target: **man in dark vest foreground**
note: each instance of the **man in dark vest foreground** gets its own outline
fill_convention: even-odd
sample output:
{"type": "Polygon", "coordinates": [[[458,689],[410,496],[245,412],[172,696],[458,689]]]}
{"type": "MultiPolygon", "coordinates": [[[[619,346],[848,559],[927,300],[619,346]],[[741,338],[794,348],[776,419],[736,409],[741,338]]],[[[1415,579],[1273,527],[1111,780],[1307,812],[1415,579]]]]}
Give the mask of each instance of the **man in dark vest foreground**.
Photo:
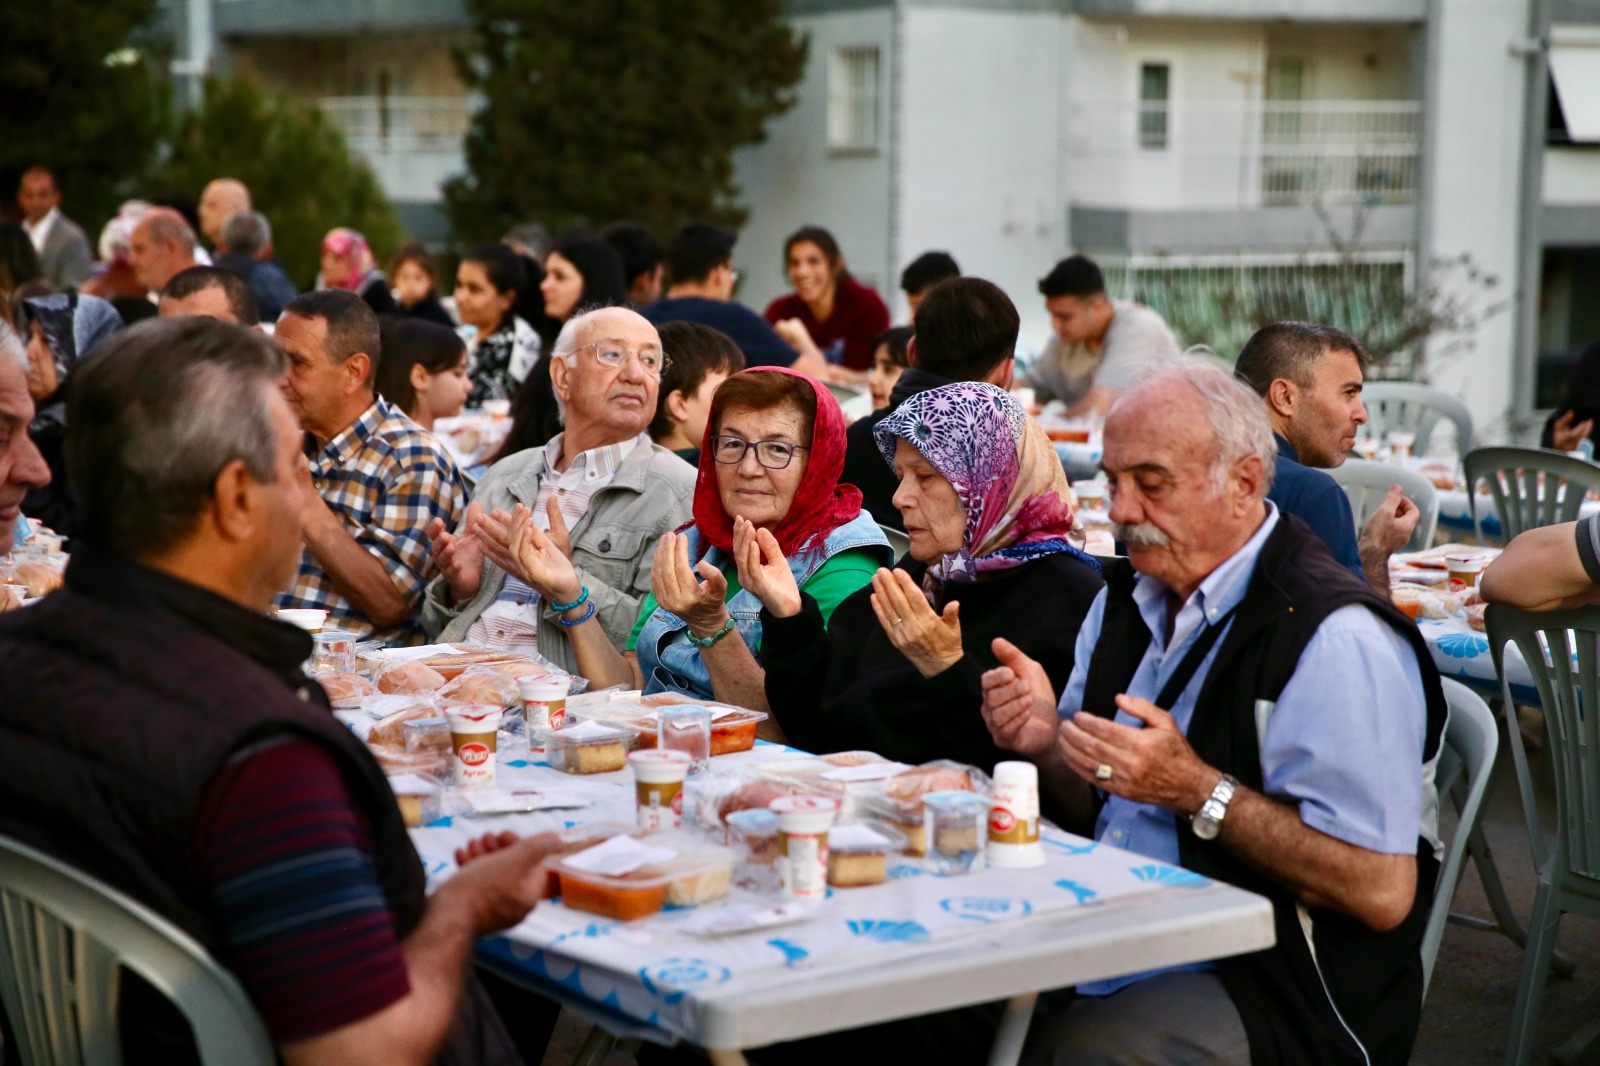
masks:
{"type": "MultiPolygon", "coordinates": [[[[40,604],[0,617],[0,656],[8,677],[0,708],[0,833],[42,849],[143,902],[189,932],[242,981],[286,1064],[517,1062],[499,1018],[467,973],[474,939],[517,923],[547,890],[542,860],[556,845],[553,837],[529,838],[475,861],[426,898],[423,872],[383,774],[360,742],[330,714],[324,691],[300,672],[312,640],[266,614],[274,594],[291,581],[300,556],[300,494],[310,491],[298,422],[278,389],[285,358],[263,335],[204,317],[149,321],[118,335],[77,380],[70,403],[68,454],[85,521],[62,589],[40,604]]],[[[126,1062],[193,1062],[193,1045],[173,1008],[131,975],[124,975],[122,1019],[126,1062]]]]}
{"type": "Polygon", "coordinates": [[[1186,1061],[1314,1064],[1405,1063],[1421,1014],[1422,968],[1418,949],[1437,870],[1437,801],[1431,778],[1446,711],[1438,676],[1415,626],[1332,556],[1303,523],[1266,501],[1274,466],[1274,440],[1259,398],[1218,368],[1186,365],[1154,376],[1122,394],[1107,414],[1104,455],[1118,540],[1127,543],[1131,568],[1108,566],[1106,585],[1079,633],[1075,670],[1058,702],[1040,666],[997,640],[1002,666],[986,675],[984,713],[997,744],[1033,757],[1055,788],[1074,789],[1098,839],[1262,894],[1274,904],[1277,944],[1272,949],[1209,963],[1087,984],[1034,1028],[1038,1059],[1073,1064],[1186,1061]]]}

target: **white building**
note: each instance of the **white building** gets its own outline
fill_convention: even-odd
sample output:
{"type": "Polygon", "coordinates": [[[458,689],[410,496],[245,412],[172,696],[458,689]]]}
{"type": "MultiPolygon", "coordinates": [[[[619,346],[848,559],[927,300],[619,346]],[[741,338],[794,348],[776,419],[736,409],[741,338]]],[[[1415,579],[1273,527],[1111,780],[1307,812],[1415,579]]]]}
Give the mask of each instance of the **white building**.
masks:
{"type": "MultiPolygon", "coordinates": [[[[1403,286],[1439,286],[1477,328],[1433,340],[1425,372],[1435,384],[1467,400],[1488,439],[1508,437],[1559,391],[1560,360],[1600,335],[1600,161],[1600,0],[789,0],[794,25],[811,38],[811,59],[795,109],[770,125],[768,142],[740,154],[737,177],[752,215],[737,252],[745,278],[740,298],[757,308],[784,290],[781,239],[803,223],[824,224],[838,236],[853,272],[883,292],[903,320],[898,271],[923,250],[949,250],[967,271],[999,282],[1023,310],[1025,345],[1038,347],[1049,328],[1035,282],[1070,250],[1095,255],[1116,291],[1141,294],[1165,310],[1185,342],[1208,342],[1230,358],[1249,329],[1248,306],[1276,293],[1302,297],[1337,322],[1400,321],[1403,286]],[[1548,134],[1528,139],[1526,85],[1547,54],[1554,78],[1548,134]],[[1543,192],[1538,208],[1521,217],[1527,140],[1543,192]],[[1526,275],[1541,293],[1520,344],[1517,294],[1526,275]],[[1430,264],[1467,259],[1481,281],[1430,264]],[[1533,271],[1523,269],[1524,230],[1533,232],[1533,271]],[[1543,52],[1530,30],[1554,24],[1543,52]]],[[[460,141],[470,108],[448,55],[467,27],[462,0],[189,0],[188,11],[204,6],[217,55],[275,85],[317,95],[367,156],[414,231],[440,237],[437,182],[461,167],[460,141]]]]}

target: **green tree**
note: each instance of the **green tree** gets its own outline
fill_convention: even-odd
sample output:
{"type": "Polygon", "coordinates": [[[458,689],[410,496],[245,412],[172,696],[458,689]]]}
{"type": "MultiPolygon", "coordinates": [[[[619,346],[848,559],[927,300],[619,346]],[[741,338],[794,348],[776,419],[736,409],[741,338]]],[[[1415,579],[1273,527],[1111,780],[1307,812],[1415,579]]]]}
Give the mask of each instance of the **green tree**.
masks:
{"type": "Polygon", "coordinates": [[[250,188],[256,209],[266,215],[272,225],[276,252],[291,280],[306,285],[319,270],[320,242],[329,229],[344,225],[362,231],[381,261],[405,239],[405,234],[370,168],[350,153],[342,134],[313,102],[266,90],[246,78],[207,78],[203,104],[183,117],[174,134],[169,155],[152,176],[148,187],[198,198],[207,181],[224,176],[238,178],[250,188]]]}
{"type": "Polygon", "coordinates": [[[84,225],[92,241],[101,223],[114,212],[119,199],[129,193],[159,144],[164,114],[160,56],[136,47],[160,9],[160,0],[52,0],[46,3],[7,3],[0,23],[0,199],[11,201],[22,171],[33,164],[50,166],[65,197],[64,209],[84,225]]]}
{"type": "Polygon", "coordinates": [[[629,217],[663,234],[691,218],[740,225],[748,214],[738,203],[731,158],[735,149],[764,140],[764,123],[794,106],[793,88],[803,75],[809,44],[783,21],[781,0],[487,0],[467,0],[474,27],[471,43],[456,54],[461,77],[487,103],[474,117],[466,143],[467,175],[446,185],[447,207],[458,234],[471,241],[495,239],[513,224],[538,220],[556,229],[629,217]]]}

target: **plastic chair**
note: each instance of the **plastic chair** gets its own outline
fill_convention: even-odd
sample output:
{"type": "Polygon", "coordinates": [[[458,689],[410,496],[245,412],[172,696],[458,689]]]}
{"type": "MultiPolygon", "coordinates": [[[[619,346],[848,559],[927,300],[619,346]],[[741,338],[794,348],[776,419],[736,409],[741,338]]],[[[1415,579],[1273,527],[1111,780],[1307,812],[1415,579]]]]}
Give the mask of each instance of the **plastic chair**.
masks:
{"type": "Polygon", "coordinates": [[[910,538],[905,532],[880,524],[879,528],[886,538],[897,562],[910,551],[910,538]]]}
{"type": "Polygon", "coordinates": [[[1449,419],[1455,426],[1457,455],[1464,455],[1473,447],[1473,420],[1465,404],[1456,398],[1431,387],[1411,382],[1370,382],[1362,390],[1362,400],[1368,412],[1368,421],[1361,434],[1381,441],[1386,433],[1393,431],[1408,431],[1415,434],[1414,454],[1425,454],[1431,433],[1442,419],[1449,419]]]}
{"type": "Polygon", "coordinates": [[[1434,901],[1420,946],[1424,969],[1424,996],[1430,979],[1469,845],[1478,828],[1478,823],[1498,749],[1498,735],[1492,711],[1477,694],[1457,681],[1442,680],[1449,707],[1449,715],[1434,779],[1441,798],[1456,791],[1455,786],[1460,783],[1457,827],[1446,847],[1435,888],[1434,901]]]}
{"type": "Polygon", "coordinates": [[[1600,466],[1548,450],[1517,447],[1485,447],[1468,452],[1463,459],[1470,512],[1478,541],[1483,544],[1477,485],[1487,481],[1504,539],[1508,540],[1527,530],[1576,520],[1588,491],[1600,491],[1600,466]]]}
{"type": "Polygon", "coordinates": [[[1437,526],[1439,506],[1436,490],[1430,481],[1419,473],[1402,467],[1348,457],[1342,465],[1327,471],[1342,488],[1350,499],[1358,537],[1375,510],[1381,505],[1390,487],[1399,483],[1405,496],[1417,506],[1420,512],[1419,521],[1405,550],[1421,550],[1432,546],[1437,526]]]}
{"type": "Polygon", "coordinates": [[[191,1025],[203,1063],[236,1066],[274,1066],[275,1050],[258,1016],[236,979],[220,967],[193,938],[143,905],[63,863],[14,840],[0,836],[0,995],[24,1066],[47,1063],[116,1066],[121,1060],[118,1020],[119,966],[138,974],[175,1004],[191,1025]]]}
{"type": "Polygon", "coordinates": [[[1538,878],[1523,967],[1514,1012],[1506,1062],[1514,1066],[1531,1061],[1541,1001],[1551,965],[1560,918],[1567,913],[1600,920],[1600,712],[1600,608],[1592,607],[1535,613],[1496,604],[1487,608],[1486,624],[1496,669],[1502,675],[1504,644],[1515,641],[1530,669],[1546,720],[1555,787],[1554,841],[1547,840],[1541,827],[1533,784],[1508,685],[1504,684],[1508,735],[1538,878]]]}

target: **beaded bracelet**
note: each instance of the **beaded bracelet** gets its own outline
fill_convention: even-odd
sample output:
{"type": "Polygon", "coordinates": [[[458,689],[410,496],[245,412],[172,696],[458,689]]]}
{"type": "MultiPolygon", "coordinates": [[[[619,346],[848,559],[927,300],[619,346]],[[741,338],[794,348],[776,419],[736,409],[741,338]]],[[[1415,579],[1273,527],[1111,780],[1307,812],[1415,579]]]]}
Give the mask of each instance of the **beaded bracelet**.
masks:
{"type": "Polygon", "coordinates": [[[570,628],[582,624],[595,616],[596,612],[596,606],[592,601],[583,615],[576,619],[570,621],[563,617],[557,616],[557,621],[564,627],[570,628]]]}
{"type": "Polygon", "coordinates": [[[689,641],[700,648],[709,648],[731,632],[735,627],[734,621],[730,616],[725,625],[718,631],[705,638],[696,637],[692,631],[686,630],[689,641]]]}
{"type": "Polygon", "coordinates": [[[581,593],[579,597],[572,602],[564,605],[556,604],[552,604],[552,610],[558,613],[573,609],[583,604],[589,600],[590,592],[587,586],[581,586],[581,593]]]}

